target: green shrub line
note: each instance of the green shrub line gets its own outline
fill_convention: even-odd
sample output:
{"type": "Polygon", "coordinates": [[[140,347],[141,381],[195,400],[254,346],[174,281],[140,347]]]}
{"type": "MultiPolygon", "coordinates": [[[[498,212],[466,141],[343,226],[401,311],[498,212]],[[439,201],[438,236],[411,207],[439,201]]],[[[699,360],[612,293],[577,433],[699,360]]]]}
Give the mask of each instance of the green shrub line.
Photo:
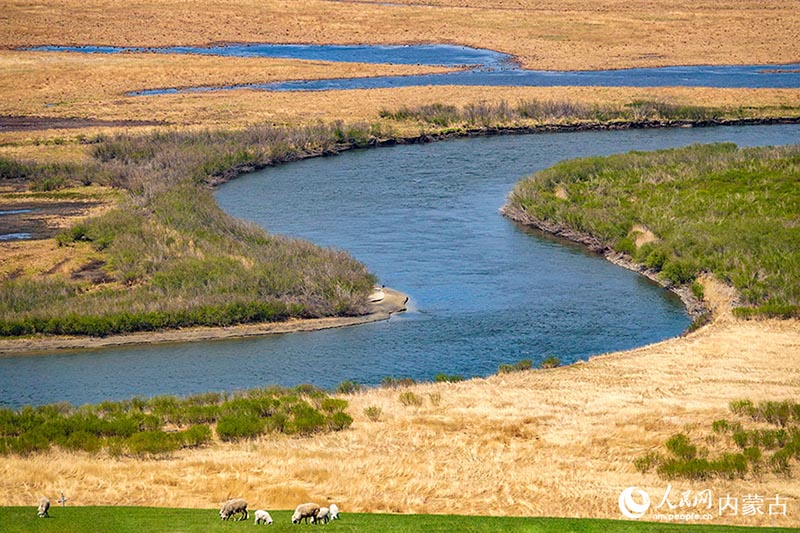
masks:
{"type": "Polygon", "coordinates": [[[634,463],[638,471],[644,473],[655,469],[659,476],[666,479],[682,478],[696,480],[702,480],[718,477],[729,479],[744,479],[747,475],[758,476],[768,472],[791,478],[793,462],[800,461],[800,404],[793,401],[766,401],[755,405],[749,400],[738,400],[729,403],[730,412],[741,417],[745,421],[731,421],[720,419],[713,422],[711,428],[713,434],[705,439],[711,442],[721,441],[722,446],[727,449],[712,457],[708,448],[695,445],[686,434],[680,433],[672,436],[665,443],[666,453],[651,451],[637,458],[634,463]]]}
{"type": "Polygon", "coordinates": [[[95,453],[103,450],[112,455],[129,455],[141,457],[159,457],[179,449],[202,446],[212,440],[214,432],[222,441],[237,441],[256,437],[268,433],[280,433],[292,435],[306,435],[349,428],[353,420],[346,412],[348,401],[330,397],[327,393],[310,385],[302,385],[292,389],[273,387],[229,393],[206,393],[181,398],[174,396],[159,396],[148,399],[138,397],[123,401],[111,401],[77,407],[62,403],[33,407],[27,406],[17,410],[0,408],[0,455],[15,454],[24,455],[47,450],[52,446],[95,453]]]}
{"type": "Polygon", "coordinates": [[[627,154],[565,161],[521,181],[511,194],[508,208],[524,213],[527,220],[588,237],[600,243],[599,248],[612,249],[629,255],[633,261],[657,272],[669,286],[692,285],[700,273],[709,272],[737,289],[741,301],[734,312],[741,317],[757,316],[798,317],[800,313],[800,220],[800,146],[739,148],[729,143],[648,152],[632,152],[627,154]],[[636,226],[647,227],[658,239],[638,246],[634,243],[636,226]]]}

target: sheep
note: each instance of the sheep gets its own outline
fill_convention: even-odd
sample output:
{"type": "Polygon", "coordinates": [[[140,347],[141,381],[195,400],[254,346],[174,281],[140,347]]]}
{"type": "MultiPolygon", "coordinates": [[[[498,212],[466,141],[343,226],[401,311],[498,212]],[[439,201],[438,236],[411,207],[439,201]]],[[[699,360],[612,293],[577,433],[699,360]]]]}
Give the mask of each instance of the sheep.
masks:
{"type": "Polygon", "coordinates": [[[255,510],[255,525],[262,524],[266,524],[271,525],[273,522],[273,520],[268,512],[264,510],[255,510]]]}
{"type": "Polygon", "coordinates": [[[247,503],[244,499],[239,498],[235,499],[231,499],[225,502],[219,513],[222,520],[226,520],[236,513],[241,513],[240,521],[248,519],[247,503]]]}
{"type": "Polygon", "coordinates": [[[330,515],[330,519],[332,520],[339,519],[339,509],[338,507],[335,503],[330,505],[330,510],[329,508],[330,515]]]}
{"type": "Polygon", "coordinates": [[[292,517],[292,523],[295,524],[299,523],[304,518],[307,524],[310,517],[313,524],[313,519],[317,516],[320,510],[320,506],[315,503],[306,503],[298,505],[292,517]]]}
{"type": "Polygon", "coordinates": [[[38,517],[49,517],[49,513],[48,513],[51,503],[49,499],[45,497],[40,498],[38,507],[37,512],[38,517]]]}
{"type": "Polygon", "coordinates": [[[312,523],[317,524],[321,522],[326,525],[330,520],[329,509],[326,507],[321,507],[316,517],[312,518],[312,523]]]}

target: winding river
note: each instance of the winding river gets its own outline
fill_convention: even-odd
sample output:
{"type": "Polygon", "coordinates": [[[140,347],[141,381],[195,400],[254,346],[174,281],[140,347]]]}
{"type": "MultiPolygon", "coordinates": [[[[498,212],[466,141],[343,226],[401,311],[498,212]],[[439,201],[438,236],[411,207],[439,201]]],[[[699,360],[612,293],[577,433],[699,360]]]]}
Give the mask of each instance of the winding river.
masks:
{"type": "Polygon", "coordinates": [[[554,355],[567,363],[596,354],[638,346],[678,335],[690,323],[678,298],[649,281],[576,247],[518,226],[497,214],[511,188],[523,176],[567,158],[725,141],[746,145],[785,144],[800,140],[800,125],[583,132],[489,137],[349,152],[336,157],[312,159],[247,175],[222,186],[217,193],[218,202],[231,214],[258,222],[272,232],[304,237],[320,244],[343,248],[365,263],[387,285],[411,295],[411,310],[387,321],[357,327],[238,340],[136,347],[0,359],[0,405],[41,404],[65,400],[77,404],[142,395],[185,394],[278,384],[289,386],[308,382],[329,388],[346,379],[376,385],[385,375],[429,380],[439,373],[479,376],[495,373],[499,364],[554,355]]]}

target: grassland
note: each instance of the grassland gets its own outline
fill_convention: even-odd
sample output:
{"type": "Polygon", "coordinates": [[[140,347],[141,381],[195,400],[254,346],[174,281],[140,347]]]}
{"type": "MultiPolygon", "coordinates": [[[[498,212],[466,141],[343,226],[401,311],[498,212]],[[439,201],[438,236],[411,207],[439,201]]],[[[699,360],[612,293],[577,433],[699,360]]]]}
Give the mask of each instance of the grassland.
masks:
{"type": "MultiPolygon", "coordinates": [[[[536,533],[603,532],[610,530],[625,533],[640,533],[683,531],[695,533],[730,531],[764,532],[786,530],[777,528],[743,528],[716,526],[702,526],[668,525],[642,522],[557,518],[470,517],[449,515],[400,515],[346,513],[341,520],[333,521],[326,525],[326,530],[348,532],[450,532],[454,531],[477,532],[495,532],[499,531],[536,533]]],[[[95,531],[99,523],[105,530],[119,532],[157,531],[162,532],[206,532],[229,531],[247,526],[219,520],[218,509],[186,509],[131,507],[79,507],[53,508],[49,519],[37,519],[34,507],[0,508],[0,521],[8,533],[23,532],[80,532],[95,531]]],[[[291,511],[269,511],[274,522],[269,531],[296,531],[299,526],[291,524],[291,511]]]]}
{"type": "Polygon", "coordinates": [[[563,162],[520,182],[509,198],[509,211],[512,215],[550,229],[563,228],[594,239],[598,246],[624,252],[646,267],[658,271],[663,279],[675,286],[691,284],[701,272],[709,272],[735,287],[741,297],[740,307],[734,311],[744,316],[763,314],[786,317],[800,317],[800,252],[797,247],[800,237],[797,222],[800,216],[800,151],[797,146],[741,149],[731,144],[722,144],[563,162]]]}
{"type": "Polygon", "coordinates": [[[786,63],[800,59],[800,15],[792,5],[778,0],[750,0],[735,2],[721,0],[654,2],[647,0],[593,2],[586,0],[519,2],[508,0],[451,0],[382,2],[378,0],[351,2],[308,0],[287,3],[276,0],[240,0],[225,3],[140,0],[122,5],[109,0],[32,2],[28,0],[6,1],[0,31],[0,46],[51,44],[94,44],[148,46],[171,45],[201,45],[218,41],[249,42],[358,44],[362,43],[399,44],[426,42],[462,44],[502,51],[517,56],[526,67],[548,69],[589,69],[682,64],[745,64],[786,63]]]}

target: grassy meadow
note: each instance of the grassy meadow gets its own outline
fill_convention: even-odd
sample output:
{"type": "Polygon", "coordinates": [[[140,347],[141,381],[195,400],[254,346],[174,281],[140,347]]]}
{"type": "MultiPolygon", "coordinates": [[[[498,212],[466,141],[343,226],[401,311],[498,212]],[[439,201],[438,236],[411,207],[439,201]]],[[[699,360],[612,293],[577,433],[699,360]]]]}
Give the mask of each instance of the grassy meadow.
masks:
{"type": "MultiPolygon", "coordinates": [[[[536,518],[436,515],[420,515],[343,513],[340,519],[324,525],[325,530],[347,532],[450,532],[454,531],[475,532],[519,532],[534,533],[605,532],[610,530],[622,533],[648,533],[680,531],[695,533],[733,531],[762,532],[787,530],[778,528],[746,528],[723,526],[668,524],[628,521],[567,518],[536,518]]],[[[102,530],[120,532],[158,531],[163,532],[206,532],[229,531],[252,527],[254,519],[254,507],[246,524],[220,520],[217,509],[187,509],[136,507],[71,507],[62,508],[51,507],[50,518],[37,518],[34,507],[0,507],[0,522],[7,533],[62,532],[84,532],[97,531],[100,523],[102,530]]],[[[274,521],[268,531],[293,531],[311,526],[291,524],[291,511],[269,511],[274,521]]]]}
{"type": "Polygon", "coordinates": [[[691,284],[701,272],[709,272],[736,288],[740,296],[737,312],[740,316],[762,315],[784,317],[800,317],[800,229],[797,223],[800,216],[800,150],[797,146],[740,149],[731,144],[717,144],[646,153],[638,153],[565,161],[520,182],[510,196],[509,205],[534,221],[541,221],[589,235],[602,245],[630,255],[635,261],[659,272],[663,279],[673,285],[691,284]]]}

